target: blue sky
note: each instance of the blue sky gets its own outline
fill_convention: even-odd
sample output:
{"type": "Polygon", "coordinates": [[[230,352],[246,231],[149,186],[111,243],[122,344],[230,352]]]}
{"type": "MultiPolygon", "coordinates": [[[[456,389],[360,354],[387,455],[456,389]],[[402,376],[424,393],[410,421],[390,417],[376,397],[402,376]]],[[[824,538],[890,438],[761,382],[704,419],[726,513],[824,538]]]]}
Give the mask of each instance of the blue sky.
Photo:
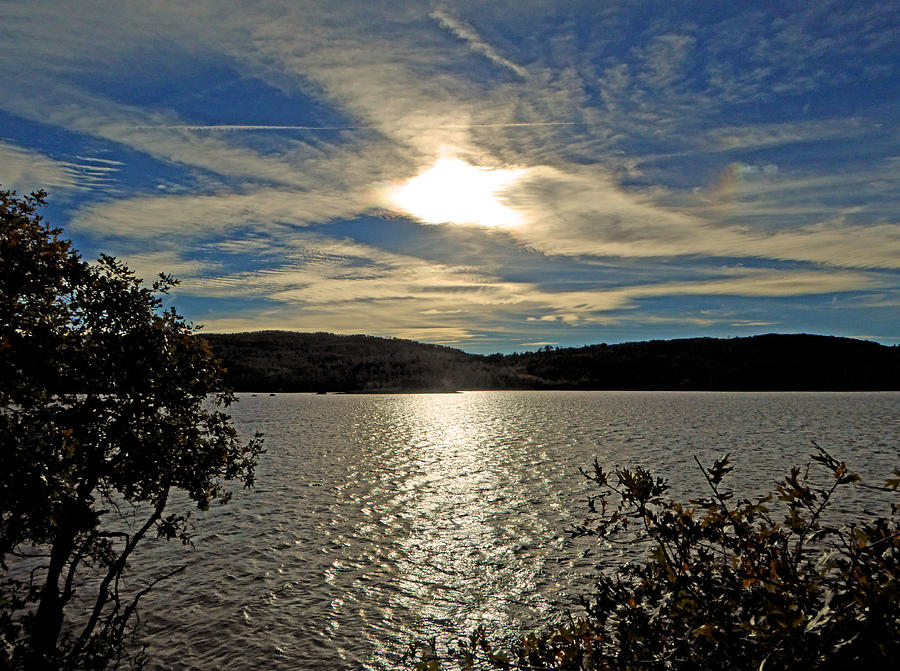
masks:
{"type": "Polygon", "coordinates": [[[183,281],[172,300],[183,314],[212,332],[280,329],[403,337],[484,352],[693,336],[727,337],[770,332],[813,332],[900,343],[900,5],[896,2],[413,2],[395,1],[295,2],[116,2],[8,0],[0,5],[0,183],[21,193],[42,187],[51,193],[46,215],[91,259],[101,251],[121,257],[144,278],[168,271],[183,281]]]}

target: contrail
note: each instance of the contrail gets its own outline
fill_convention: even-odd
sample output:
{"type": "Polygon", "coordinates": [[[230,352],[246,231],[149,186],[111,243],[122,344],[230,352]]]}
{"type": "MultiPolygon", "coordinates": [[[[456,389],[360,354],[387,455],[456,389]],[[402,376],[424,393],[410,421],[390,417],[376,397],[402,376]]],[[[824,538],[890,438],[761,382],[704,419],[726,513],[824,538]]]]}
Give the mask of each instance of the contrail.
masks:
{"type": "Polygon", "coordinates": [[[523,78],[527,78],[528,74],[526,70],[503,56],[488,42],[479,35],[472,27],[440,8],[431,13],[430,17],[434,19],[445,29],[449,31],[457,37],[467,43],[472,50],[482,55],[496,64],[508,69],[523,78]]]}
{"type": "Polygon", "coordinates": [[[142,125],[132,126],[136,129],[165,130],[219,131],[246,131],[269,130],[313,130],[317,131],[328,130],[356,130],[364,127],[352,126],[312,126],[290,125],[229,125],[225,124],[217,125],[197,125],[181,124],[171,125],[160,124],[156,125],[142,125]]]}
{"type": "MultiPolygon", "coordinates": [[[[159,124],[157,125],[137,125],[132,128],[144,130],[177,130],[200,131],[268,131],[297,130],[320,131],[365,130],[379,128],[375,126],[317,126],[295,125],[235,125],[223,124],[201,125],[179,124],[171,125],[159,124]]],[[[480,128],[524,127],[541,126],[558,126],[585,125],[579,122],[549,122],[509,122],[487,123],[457,124],[446,124],[434,126],[407,126],[411,129],[480,128]]]]}
{"type": "Polygon", "coordinates": [[[540,126],[556,126],[585,125],[580,122],[511,122],[507,123],[483,123],[461,124],[438,126],[438,128],[456,128],[479,127],[517,127],[540,126]]]}

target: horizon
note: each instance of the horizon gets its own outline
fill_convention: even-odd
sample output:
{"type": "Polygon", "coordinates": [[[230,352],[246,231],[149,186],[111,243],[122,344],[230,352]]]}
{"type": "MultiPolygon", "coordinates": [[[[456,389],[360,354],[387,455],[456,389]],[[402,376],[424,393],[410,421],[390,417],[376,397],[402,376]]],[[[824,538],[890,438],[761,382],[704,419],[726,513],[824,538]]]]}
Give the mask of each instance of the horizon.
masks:
{"type": "Polygon", "coordinates": [[[394,337],[441,345],[476,354],[704,337],[731,338],[776,333],[810,333],[900,345],[900,132],[899,12],[897,4],[841,1],[759,7],[728,3],[475,3],[464,1],[256,3],[249,7],[223,0],[144,3],[33,1],[0,5],[0,83],[0,184],[21,194],[45,187],[50,201],[43,214],[89,259],[102,252],[118,257],[148,281],[162,271],[182,280],[166,303],[212,334],[274,330],[394,337]]]}
{"type": "MultiPolygon", "coordinates": [[[[265,329],[254,331],[213,332],[198,331],[197,335],[201,336],[210,335],[218,336],[241,335],[249,335],[269,333],[280,333],[310,335],[321,335],[345,337],[368,337],[403,340],[420,344],[447,347],[461,351],[466,354],[481,356],[519,354],[524,354],[536,352],[545,346],[524,350],[518,350],[473,352],[460,347],[401,338],[390,336],[385,337],[362,333],[337,333],[322,331],[295,331],[280,329],[265,329]]],[[[715,337],[711,336],[687,336],[680,338],[656,338],[644,340],[624,340],[612,342],[596,342],[554,347],[557,349],[576,349],[602,345],[613,346],[627,344],[640,344],[659,341],[668,342],[709,338],[719,340],[725,340],[744,339],[769,336],[806,336],[818,338],[832,338],[849,339],[845,336],[800,332],[787,333],[775,332],[769,332],[742,336],[715,337]]],[[[886,345],[876,341],[857,338],[848,338],[862,342],[870,342],[888,347],[900,347],[900,345],[886,345]]]]}

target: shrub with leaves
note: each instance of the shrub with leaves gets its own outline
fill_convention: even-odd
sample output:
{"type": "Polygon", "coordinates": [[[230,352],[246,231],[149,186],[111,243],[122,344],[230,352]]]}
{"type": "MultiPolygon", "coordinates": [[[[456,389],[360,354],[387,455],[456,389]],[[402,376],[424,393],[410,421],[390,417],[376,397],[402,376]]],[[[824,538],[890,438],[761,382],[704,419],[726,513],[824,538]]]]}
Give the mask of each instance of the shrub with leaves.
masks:
{"type": "Polygon", "coordinates": [[[597,462],[586,475],[598,488],[589,502],[591,518],[571,531],[575,537],[592,537],[602,544],[622,542],[647,544],[647,558],[600,572],[590,596],[581,598],[583,611],[558,628],[524,637],[505,651],[496,650],[483,628],[451,645],[446,655],[439,655],[434,643],[412,647],[407,657],[420,670],[441,668],[442,660],[460,668],[637,670],[642,669],[894,669],[900,656],[900,533],[896,500],[888,517],[865,513],[853,520],[840,520],[829,510],[845,487],[868,487],[892,497],[900,486],[900,471],[895,470],[883,486],[866,485],[841,462],[819,447],[805,468],[794,467],[772,492],[754,500],[736,497],[724,482],[732,468],[727,455],[706,469],[697,461],[709,487],[706,495],[683,504],[670,498],[667,482],[642,468],[607,471],[597,462]],[[810,467],[822,469],[819,479],[810,467]]]}
{"type": "Polygon", "coordinates": [[[104,669],[128,661],[126,642],[138,622],[137,602],[157,583],[184,568],[168,567],[157,575],[126,576],[130,560],[147,536],[191,542],[187,513],[171,510],[169,502],[178,493],[201,509],[230,497],[229,480],[251,486],[261,445],[259,438],[242,443],[224,410],[235,398],[223,388],[221,373],[205,342],[193,336],[196,330],[172,309],[163,309],[162,297],[175,282],[165,275],[147,287],[125,265],[106,255],[91,265],[36,212],[44,203],[43,191],[18,199],[13,191],[0,191],[0,537],[0,669],[104,669]]]}

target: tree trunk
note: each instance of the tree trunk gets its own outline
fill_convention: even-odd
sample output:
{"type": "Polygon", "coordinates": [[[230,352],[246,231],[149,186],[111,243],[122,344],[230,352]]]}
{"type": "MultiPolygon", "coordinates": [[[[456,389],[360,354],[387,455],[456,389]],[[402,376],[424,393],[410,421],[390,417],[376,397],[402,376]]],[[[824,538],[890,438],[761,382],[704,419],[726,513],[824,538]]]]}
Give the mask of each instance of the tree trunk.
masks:
{"type": "Polygon", "coordinates": [[[62,627],[64,602],[60,590],[60,578],[74,547],[74,534],[66,530],[61,530],[52,548],[46,579],[40,595],[40,600],[31,629],[31,650],[32,654],[31,667],[35,669],[46,669],[53,668],[57,641],[62,627]]]}

